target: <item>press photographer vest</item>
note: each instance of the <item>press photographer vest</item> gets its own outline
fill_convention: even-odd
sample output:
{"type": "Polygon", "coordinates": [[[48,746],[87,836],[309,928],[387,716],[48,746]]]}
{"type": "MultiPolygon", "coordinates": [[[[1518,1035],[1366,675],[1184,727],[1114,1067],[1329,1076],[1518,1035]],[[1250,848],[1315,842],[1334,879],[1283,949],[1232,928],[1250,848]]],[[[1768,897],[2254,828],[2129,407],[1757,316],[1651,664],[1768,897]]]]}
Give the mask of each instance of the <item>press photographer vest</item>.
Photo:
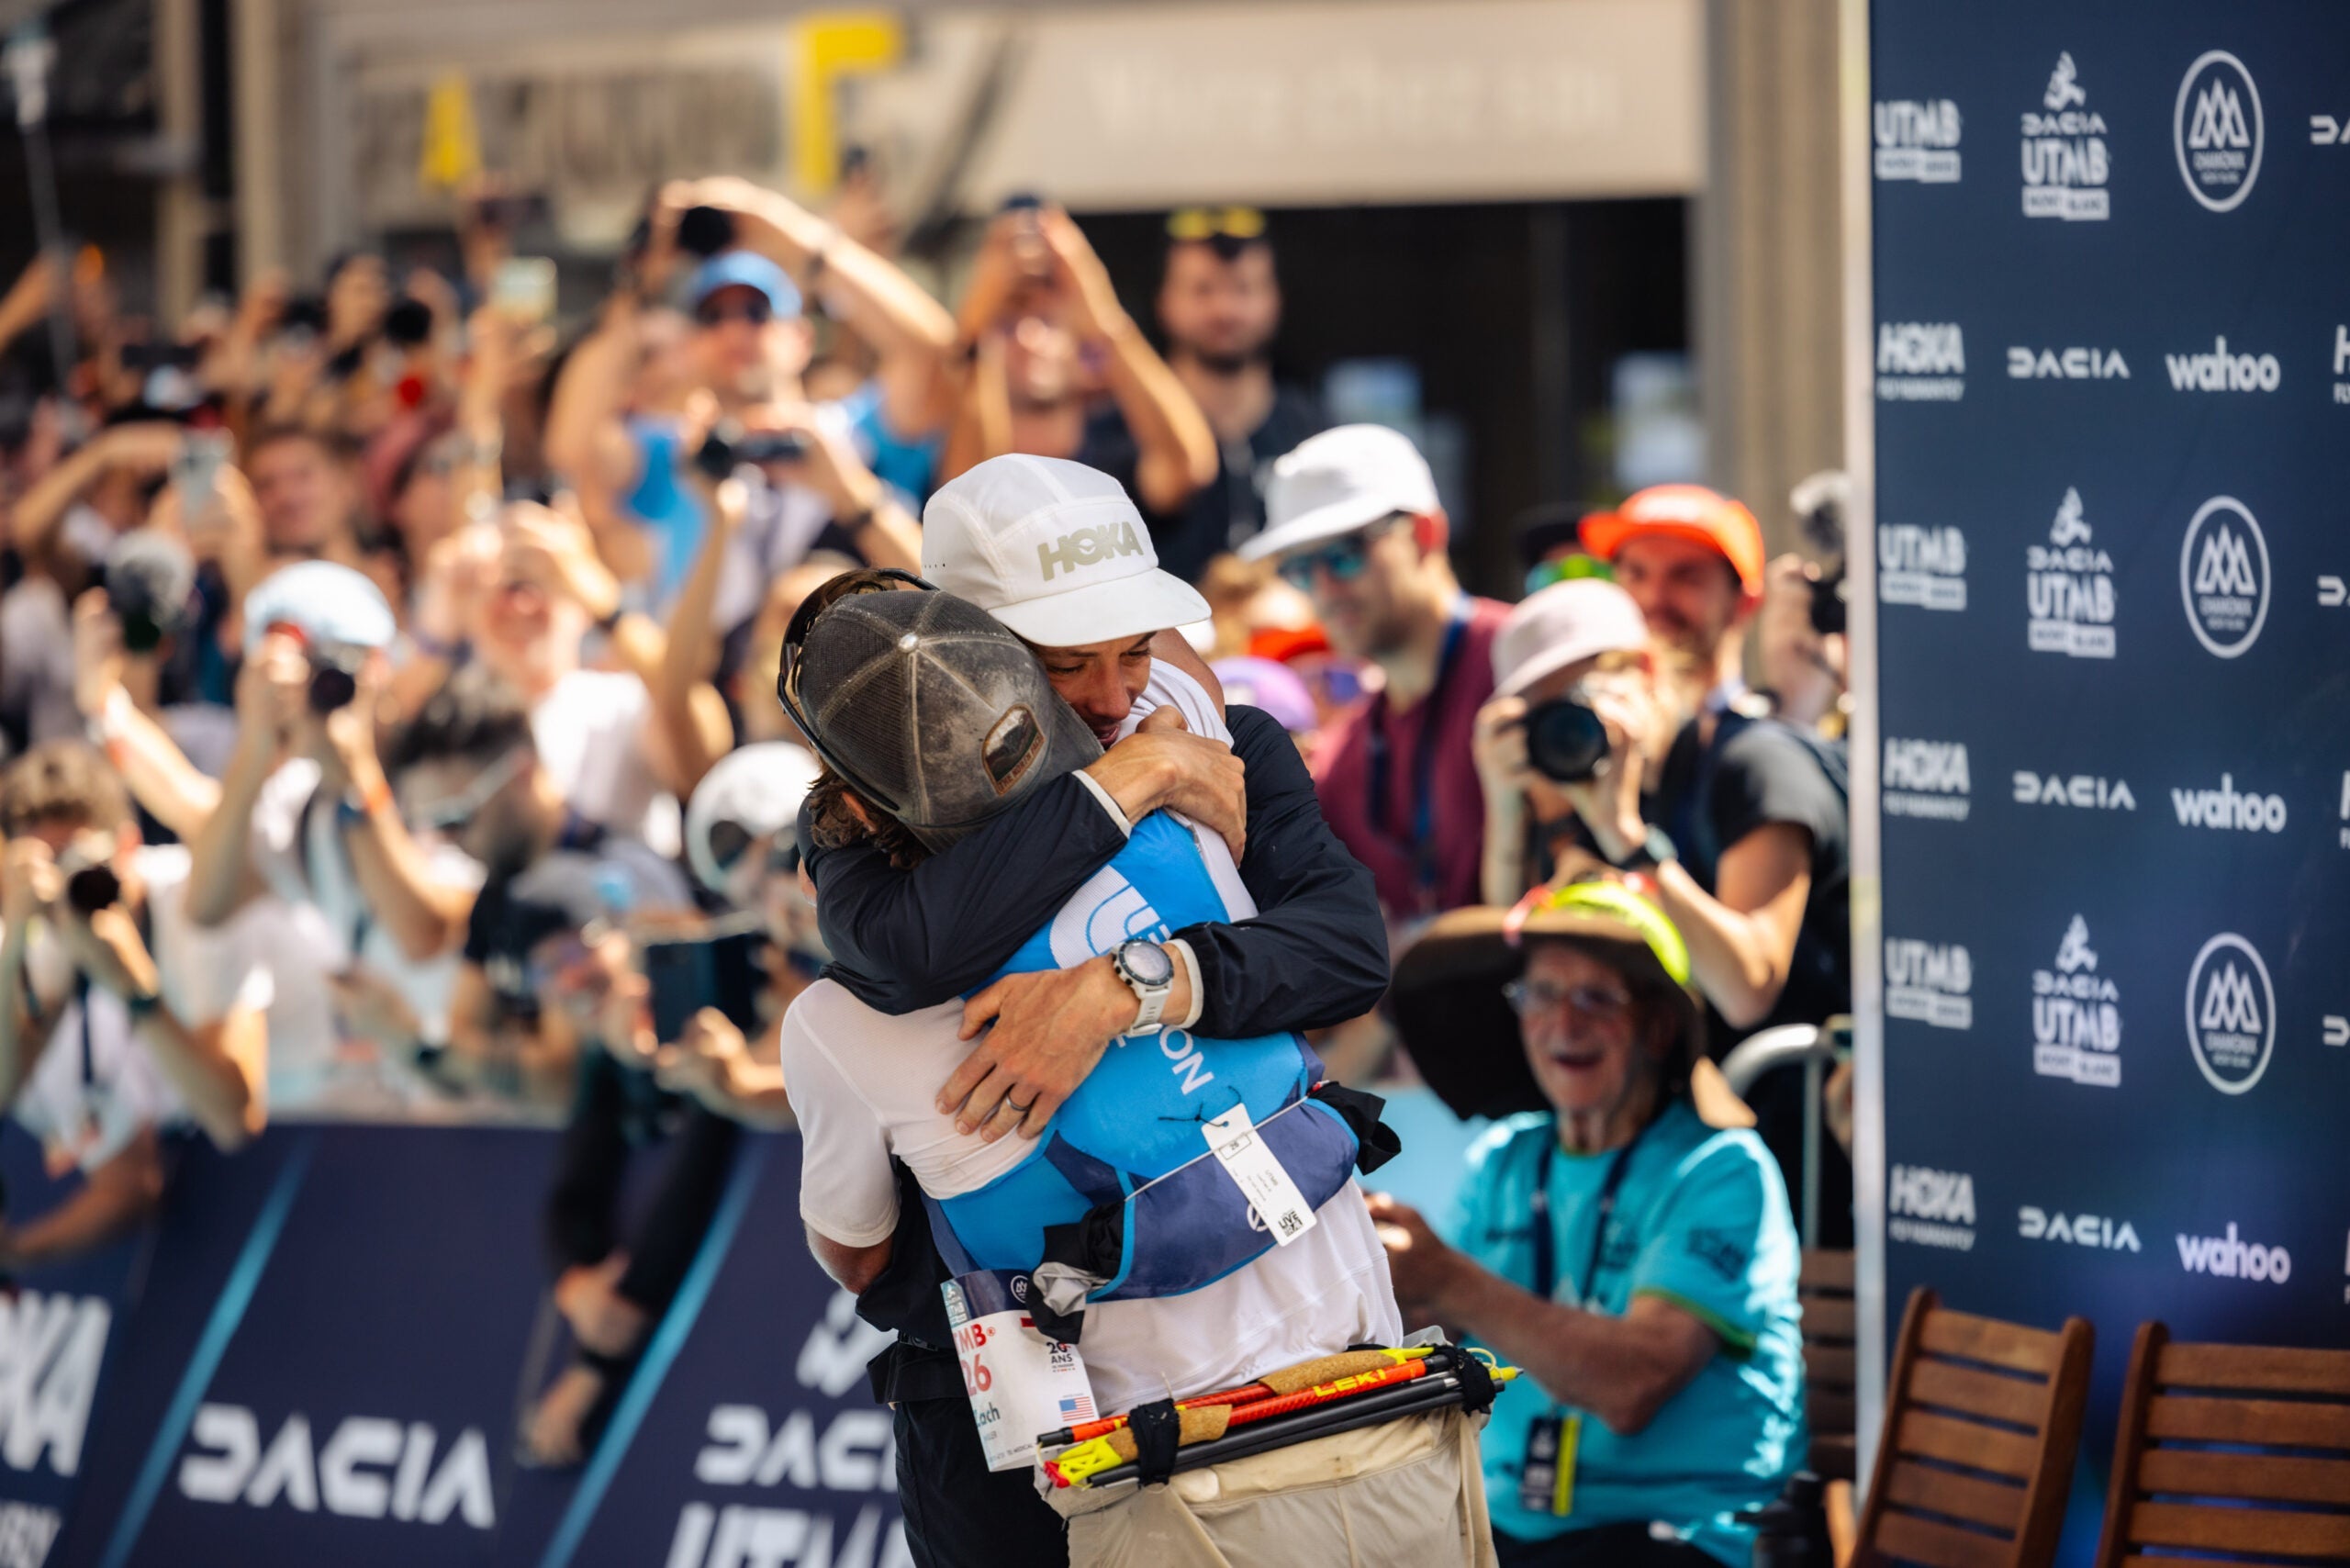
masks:
{"type": "MultiPolygon", "coordinates": [[[[953,1274],[986,1270],[1027,1272],[1050,1260],[1088,1277],[1087,1302],[1157,1297],[1192,1292],[1244,1266],[1275,1245],[1232,1178],[1209,1153],[1204,1126],[1239,1103],[1310,1206],[1317,1209],[1349,1181],[1360,1158],[1367,1171],[1394,1151],[1393,1136],[1378,1123],[1379,1100],[1329,1084],[1316,1091],[1322,1066],[1299,1035],[1287,1032],[1238,1040],[1209,1039],[1169,1026],[1117,1037],[1021,1164],[980,1188],[951,1198],[928,1198],[938,1249],[953,1274]]],[[[1186,925],[1240,918],[1215,883],[1190,830],[1161,812],[1138,823],[1126,846],[1020,947],[997,976],[1071,967],[1132,938],[1160,940],[1186,925]]]]}

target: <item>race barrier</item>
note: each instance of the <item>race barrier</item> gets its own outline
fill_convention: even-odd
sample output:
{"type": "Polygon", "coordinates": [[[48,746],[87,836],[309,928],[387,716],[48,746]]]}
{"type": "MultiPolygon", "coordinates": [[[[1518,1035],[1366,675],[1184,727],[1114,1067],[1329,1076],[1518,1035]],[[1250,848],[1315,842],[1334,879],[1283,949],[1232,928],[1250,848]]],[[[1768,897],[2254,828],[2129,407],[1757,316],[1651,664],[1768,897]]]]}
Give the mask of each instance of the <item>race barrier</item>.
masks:
{"type": "Polygon", "coordinates": [[[2102,6],[2034,0],[1928,5],[1869,5],[1870,316],[1851,364],[1874,431],[1874,528],[1852,541],[1855,623],[1876,722],[1856,739],[1856,839],[1878,838],[1880,884],[1856,881],[1863,1036],[1882,1039],[1883,1181],[1864,1200],[1885,1271],[1877,1332],[1919,1282],[1953,1306],[2051,1327],[2077,1312],[2098,1328],[2094,1394],[2061,1562],[2087,1561],[2106,1482],[2120,1382],[2136,1324],[2158,1316],[2177,1338],[2311,1347],[2350,1343],[2350,547],[2343,530],[2350,454],[2350,9],[2283,0],[2102,6]]]}
{"type": "MultiPolygon", "coordinates": [[[[542,1129],[312,1126],[276,1128],[231,1159],[199,1144],[181,1148],[160,1220],[91,1259],[28,1275],[0,1317],[0,1568],[293,1563],[393,1568],[431,1564],[570,1568],[627,1563],[697,1568],[885,1568],[904,1563],[889,1413],[870,1399],[864,1364],[884,1343],[807,1255],[797,1204],[798,1140],[790,1135],[747,1135],[709,1235],[588,1464],[571,1474],[523,1471],[512,1459],[518,1411],[561,1366],[567,1348],[548,1303],[540,1208],[554,1166],[556,1134],[542,1129]]],[[[31,1143],[12,1126],[0,1137],[0,1161],[17,1223],[56,1201],[31,1143]]]]}

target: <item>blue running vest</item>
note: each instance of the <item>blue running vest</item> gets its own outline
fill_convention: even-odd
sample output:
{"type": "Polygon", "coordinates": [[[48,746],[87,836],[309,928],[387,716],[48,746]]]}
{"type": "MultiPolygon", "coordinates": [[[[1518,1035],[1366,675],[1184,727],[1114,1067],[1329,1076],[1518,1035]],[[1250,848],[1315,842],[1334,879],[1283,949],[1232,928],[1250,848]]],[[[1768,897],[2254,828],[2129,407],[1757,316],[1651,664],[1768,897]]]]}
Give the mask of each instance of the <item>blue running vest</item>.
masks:
{"type": "MultiPolygon", "coordinates": [[[[1204,1039],[1171,1026],[1118,1037],[1019,1165],[975,1192],[930,1201],[934,1238],[952,1273],[988,1270],[1027,1272],[1047,1258],[1049,1227],[1055,1261],[1069,1261],[1072,1238],[1083,1238],[1083,1269],[1104,1279],[1088,1301],[1160,1297],[1196,1290],[1248,1264],[1275,1244],[1233,1180],[1210,1153],[1203,1128],[1239,1103],[1313,1210],[1336,1194],[1353,1175],[1360,1147],[1349,1121],[1312,1094],[1322,1067],[1301,1036],[1289,1032],[1237,1040],[1204,1039]]],[[[1126,846],[1013,956],[998,975],[1071,967],[1132,938],[1164,940],[1175,928],[1234,919],[1189,830],[1162,812],[1137,824],[1126,846]]]]}

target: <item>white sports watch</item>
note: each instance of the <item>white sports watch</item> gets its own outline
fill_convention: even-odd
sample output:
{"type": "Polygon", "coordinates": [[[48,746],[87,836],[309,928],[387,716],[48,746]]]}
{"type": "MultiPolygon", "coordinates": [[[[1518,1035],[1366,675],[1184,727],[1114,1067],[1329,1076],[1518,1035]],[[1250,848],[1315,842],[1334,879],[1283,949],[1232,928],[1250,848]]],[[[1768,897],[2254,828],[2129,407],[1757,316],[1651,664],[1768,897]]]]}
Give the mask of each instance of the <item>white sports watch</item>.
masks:
{"type": "Polygon", "coordinates": [[[1122,944],[1110,952],[1114,971],[1135,994],[1139,1003],[1138,1014],[1128,1033],[1137,1033],[1158,1027],[1172,991],[1175,968],[1173,957],[1164,946],[1151,941],[1134,939],[1122,944]]]}

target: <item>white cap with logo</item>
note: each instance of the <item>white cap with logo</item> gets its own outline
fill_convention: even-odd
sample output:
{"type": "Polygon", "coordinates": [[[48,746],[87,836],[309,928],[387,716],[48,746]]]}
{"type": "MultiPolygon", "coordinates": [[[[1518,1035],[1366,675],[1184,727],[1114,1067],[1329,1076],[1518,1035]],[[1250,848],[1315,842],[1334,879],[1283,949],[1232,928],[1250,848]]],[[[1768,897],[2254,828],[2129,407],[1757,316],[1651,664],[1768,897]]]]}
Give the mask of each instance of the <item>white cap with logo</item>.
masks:
{"type": "Polygon", "coordinates": [[[1383,426],[1358,424],[1336,428],[1314,436],[1275,462],[1266,493],[1267,528],[1242,546],[1239,554],[1248,561],[1277,555],[1356,532],[1397,511],[1424,516],[1442,510],[1429,467],[1412,442],[1400,432],[1383,426]]]}
{"type": "Polygon", "coordinates": [[[1575,578],[1550,585],[1517,603],[1504,622],[1492,646],[1496,696],[1515,696],[1557,670],[1605,653],[1645,648],[1649,638],[1642,612],[1628,593],[1615,583],[1596,578],[1575,578]]]}
{"type": "Polygon", "coordinates": [[[1072,461],[1011,454],[985,460],[931,495],[923,515],[923,576],[938,587],[976,605],[1029,643],[1050,647],[1078,646],[1185,625],[1209,618],[1210,607],[1196,590],[1159,567],[1147,526],[1122,487],[1111,476],[1072,461]]]}

